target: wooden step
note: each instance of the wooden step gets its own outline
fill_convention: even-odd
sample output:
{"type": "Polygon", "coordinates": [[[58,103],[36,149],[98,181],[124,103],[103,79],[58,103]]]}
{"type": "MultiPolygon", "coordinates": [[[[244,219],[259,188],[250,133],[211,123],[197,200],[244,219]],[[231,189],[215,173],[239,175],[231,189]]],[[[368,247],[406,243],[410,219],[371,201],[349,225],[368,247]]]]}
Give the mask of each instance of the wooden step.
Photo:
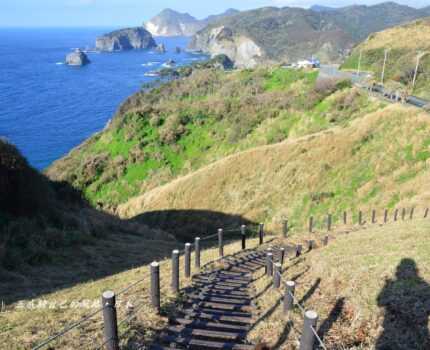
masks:
{"type": "Polygon", "coordinates": [[[212,339],[220,341],[239,341],[244,338],[244,332],[219,331],[216,331],[192,327],[192,328],[181,326],[170,326],[167,328],[167,332],[186,337],[212,339]]]}
{"type": "Polygon", "coordinates": [[[206,349],[212,349],[233,350],[254,350],[256,346],[241,344],[226,342],[220,342],[203,340],[195,339],[191,337],[184,337],[164,336],[161,340],[166,343],[172,343],[177,344],[182,346],[186,346],[187,349],[195,349],[199,350],[206,349]]]}
{"type": "Polygon", "coordinates": [[[197,320],[193,320],[182,318],[177,318],[172,320],[172,323],[176,323],[185,326],[191,327],[195,327],[201,329],[223,330],[228,331],[245,332],[249,330],[249,327],[240,325],[215,322],[197,320]]]}

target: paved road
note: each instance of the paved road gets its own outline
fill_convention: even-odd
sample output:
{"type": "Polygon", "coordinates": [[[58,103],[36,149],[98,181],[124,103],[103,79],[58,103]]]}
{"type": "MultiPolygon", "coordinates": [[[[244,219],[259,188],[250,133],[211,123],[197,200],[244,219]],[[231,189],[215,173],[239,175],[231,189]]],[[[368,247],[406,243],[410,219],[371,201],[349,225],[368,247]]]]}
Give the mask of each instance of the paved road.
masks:
{"type": "MultiPolygon", "coordinates": [[[[362,72],[359,76],[355,73],[351,72],[340,71],[338,65],[321,65],[319,79],[330,78],[351,79],[354,84],[362,88],[370,91],[379,95],[385,99],[387,99],[392,102],[401,102],[400,93],[386,89],[384,86],[378,84],[371,87],[366,84],[366,80],[372,77],[372,74],[366,72],[362,72]]],[[[422,108],[430,104],[430,101],[425,100],[421,98],[414,96],[406,96],[405,102],[409,104],[417,107],[422,108]]]]}

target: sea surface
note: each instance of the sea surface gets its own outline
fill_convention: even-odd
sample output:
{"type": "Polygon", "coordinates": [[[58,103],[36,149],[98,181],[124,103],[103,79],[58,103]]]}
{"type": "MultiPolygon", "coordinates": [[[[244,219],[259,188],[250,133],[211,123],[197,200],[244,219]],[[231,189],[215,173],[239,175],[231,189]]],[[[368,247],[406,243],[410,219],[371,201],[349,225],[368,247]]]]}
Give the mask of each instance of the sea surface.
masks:
{"type": "Polygon", "coordinates": [[[165,55],[151,51],[138,51],[107,53],[88,53],[91,64],[84,67],[71,67],[64,64],[66,55],[76,48],[94,48],[96,37],[116,28],[81,28],[66,29],[62,28],[36,29],[0,29],[0,136],[15,144],[34,167],[43,169],[78,145],[92,134],[102,129],[113,115],[120,104],[130,95],[139,90],[142,84],[155,81],[157,77],[148,77],[144,74],[159,69],[171,58],[182,66],[207,57],[184,52],[177,54],[173,51],[177,45],[183,49],[187,46],[189,38],[154,38],[159,43],[164,43],[168,51],[165,55]]]}

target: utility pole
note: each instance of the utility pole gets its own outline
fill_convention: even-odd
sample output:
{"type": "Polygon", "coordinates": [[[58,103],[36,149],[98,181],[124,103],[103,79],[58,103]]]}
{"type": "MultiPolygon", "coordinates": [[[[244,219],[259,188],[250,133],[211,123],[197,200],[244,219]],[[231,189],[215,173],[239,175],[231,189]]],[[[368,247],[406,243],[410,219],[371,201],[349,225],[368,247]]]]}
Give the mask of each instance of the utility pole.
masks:
{"type": "Polygon", "coordinates": [[[363,49],[360,49],[359,59],[358,64],[357,71],[357,75],[359,78],[361,71],[361,65],[362,57],[363,49]]]}
{"type": "Polygon", "coordinates": [[[415,87],[416,81],[417,79],[420,62],[420,60],[429,52],[419,52],[417,56],[417,60],[415,69],[412,84],[412,94],[415,87]]]}
{"type": "Polygon", "coordinates": [[[386,65],[388,57],[388,54],[389,50],[387,49],[385,49],[384,60],[382,72],[381,77],[381,82],[382,86],[384,84],[385,72],[386,65]]]}

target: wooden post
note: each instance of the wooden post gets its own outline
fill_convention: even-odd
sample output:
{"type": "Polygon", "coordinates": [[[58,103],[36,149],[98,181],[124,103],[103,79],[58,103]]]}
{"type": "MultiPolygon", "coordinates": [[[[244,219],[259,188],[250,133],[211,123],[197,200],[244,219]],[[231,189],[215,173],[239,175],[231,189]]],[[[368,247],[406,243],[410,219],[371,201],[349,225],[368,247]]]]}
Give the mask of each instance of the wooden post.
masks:
{"type": "Polygon", "coordinates": [[[266,256],[266,273],[268,276],[272,276],[273,274],[273,254],[269,252],[268,252],[266,256]]]}
{"type": "Polygon", "coordinates": [[[327,246],[329,241],[329,237],[330,236],[326,235],[323,240],[323,245],[326,246],[327,246]]]}
{"type": "Polygon", "coordinates": [[[280,261],[282,267],[284,265],[285,255],[285,248],[280,248],[280,261]]]}
{"type": "Polygon", "coordinates": [[[151,286],[151,304],[158,314],[160,313],[160,277],[159,264],[158,262],[154,262],[150,264],[151,286]]]}
{"type": "Polygon", "coordinates": [[[313,233],[313,223],[314,219],[312,215],[309,219],[309,233],[313,233]]]}
{"type": "Polygon", "coordinates": [[[223,229],[219,228],[221,229],[218,229],[218,239],[219,253],[219,257],[224,257],[224,251],[223,234],[223,229]]]}
{"type": "Polygon", "coordinates": [[[328,214],[327,219],[327,231],[329,232],[331,231],[332,221],[332,215],[330,214],[328,214]]]}
{"type": "Polygon", "coordinates": [[[363,225],[362,216],[362,212],[360,209],[359,214],[358,220],[359,224],[359,225],[363,225]]]}
{"type": "Polygon", "coordinates": [[[113,291],[105,291],[102,295],[103,316],[104,324],[104,338],[107,350],[119,350],[119,343],[117,325],[117,317],[115,295],[113,291]]]}
{"type": "Polygon", "coordinates": [[[313,350],[314,345],[315,341],[315,335],[311,328],[315,329],[316,331],[317,320],[318,322],[318,316],[316,312],[314,311],[306,311],[304,317],[304,325],[302,335],[300,341],[300,345],[299,349],[302,350],[313,350]]]}
{"type": "Polygon", "coordinates": [[[398,209],[395,209],[394,214],[394,221],[396,222],[398,218],[398,209]]]}
{"type": "Polygon", "coordinates": [[[198,270],[200,270],[201,264],[201,259],[200,242],[200,237],[196,237],[195,240],[195,250],[194,248],[195,254],[195,268],[198,270]]]}
{"type": "Polygon", "coordinates": [[[172,279],[171,284],[172,292],[176,294],[179,293],[180,288],[180,284],[179,275],[180,277],[179,270],[179,250],[173,250],[172,253],[172,279]]]}
{"type": "Polygon", "coordinates": [[[410,220],[413,220],[414,213],[415,209],[416,208],[412,207],[410,213],[410,220]]]}
{"type": "Polygon", "coordinates": [[[384,223],[387,223],[388,219],[388,209],[385,209],[384,212],[384,223]]]}
{"type": "Polygon", "coordinates": [[[283,234],[284,238],[287,238],[288,236],[288,231],[289,229],[288,224],[288,220],[284,220],[283,225],[283,234]]]}
{"type": "Polygon", "coordinates": [[[243,225],[241,227],[241,238],[242,250],[245,250],[246,248],[246,227],[247,226],[243,225]]]}
{"type": "Polygon", "coordinates": [[[429,209],[430,208],[426,208],[424,215],[424,218],[427,218],[428,217],[429,209]]]}
{"type": "Polygon", "coordinates": [[[402,221],[403,220],[405,220],[406,213],[406,209],[404,208],[403,207],[401,214],[402,221]]]}
{"type": "Polygon", "coordinates": [[[259,243],[261,246],[264,242],[264,225],[265,224],[261,223],[259,225],[259,243]]]}
{"type": "Polygon", "coordinates": [[[302,245],[297,245],[296,248],[296,257],[299,257],[301,255],[302,251],[302,245]]]}
{"type": "Polygon", "coordinates": [[[185,245],[184,262],[185,277],[188,278],[190,278],[191,274],[191,245],[190,243],[186,243],[185,245]]]}
{"type": "Polygon", "coordinates": [[[347,223],[347,213],[345,210],[343,213],[343,222],[345,226],[347,223]]]}
{"type": "Polygon", "coordinates": [[[310,251],[314,248],[315,242],[314,240],[309,240],[308,243],[308,250],[310,251]]]}
{"type": "Polygon", "coordinates": [[[375,224],[376,222],[376,211],[374,208],[372,211],[372,224],[375,224]]]}
{"type": "Polygon", "coordinates": [[[282,265],[280,263],[276,263],[274,264],[273,281],[273,287],[277,289],[281,288],[280,287],[281,281],[281,269],[282,265]]]}
{"type": "Polygon", "coordinates": [[[295,282],[293,281],[287,281],[286,284],[286,288],[284,296],[283,305],[283,310],[285,315],[291,310],[293,309],[294,305],[294,297],[293,297],[295,293],[295,282]]]}

